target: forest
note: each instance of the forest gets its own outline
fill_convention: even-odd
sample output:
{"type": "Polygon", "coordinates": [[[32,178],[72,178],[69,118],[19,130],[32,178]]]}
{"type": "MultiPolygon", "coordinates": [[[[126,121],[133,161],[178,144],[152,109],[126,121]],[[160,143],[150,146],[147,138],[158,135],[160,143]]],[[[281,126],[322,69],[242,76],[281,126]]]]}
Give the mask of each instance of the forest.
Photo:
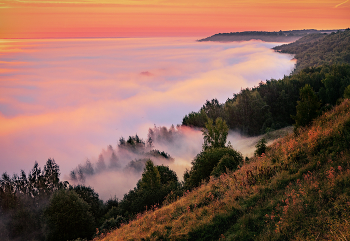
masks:
{"type": "MultiPolygon", "coordinates": [[[[137,135],[119,139],[118,149],[139,155],[139,159],[130,162],[129,168],[141,170],[142,175],[135,188],[126,193],[122,199],[112,198],[103,202],[92,188],[81,185],[73,185],[66,181],[61,181],[59,166],[54,159],[48,159],[43,169],[35,162],[32,170],[27,174],[23,171],[10,177],[5,171],[0,178],[0,236],[2,240],[187,240],[310,240],[349,239],[350,168],[349,164],[350,126],[350,29],[330,34],[307,35],[294,43],[275,48],[276,51],[296,54],[297,64],[295,72],[279,80],[268,80],[251,89],[243,89],[223,104],[214,99],[206,102],[198,112],[191,112],[183,118],[182,126],[202,128],[203,148],[193,159],[191,168],[184,173],[182,182],[168,166],[156,165],[156,157],[172,162],[172,158],[168,153],[153,148],[152,143],[157,138],[170,138],[177,133],[174,127],[150,129],[146,142],[137,135]],[[251,136],[270,132],[293,124],[294,132],[269,147],[263,138],[257,143],[254,157],[245,158],[227,142],[229,128],[251,136]]],[[[87,161],[86,166],[80,166],[71,172],[72,180],[84,179],[95,171],[87,161]]],[[[118,168],[118,156],[112,151],[109,168],[118,168]]],[[[100,169],[106,168],[101,160],[100,169]]]]}

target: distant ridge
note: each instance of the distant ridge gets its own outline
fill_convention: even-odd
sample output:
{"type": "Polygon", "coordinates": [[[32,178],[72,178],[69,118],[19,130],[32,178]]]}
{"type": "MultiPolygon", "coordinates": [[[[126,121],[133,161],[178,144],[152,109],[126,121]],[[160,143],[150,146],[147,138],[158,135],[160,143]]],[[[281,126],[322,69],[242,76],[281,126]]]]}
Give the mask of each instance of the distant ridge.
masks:
{"type": "Polygon", "coordinates": [[[330,30],[303,29],[305,30],[300,30],[276,31],[272,32],[264,31],[249,31],[239,32],[223,33],[219,33],[203,39],[198,40],[199,42],[206,41],[219,41],[223,42],[242,41],[247,41],[255,39],[256,40],[261,40],[265,42],[293,42],[309,34],[321,33],[328,34],[339,31],[344,31],[344,29],[330,30]]]}

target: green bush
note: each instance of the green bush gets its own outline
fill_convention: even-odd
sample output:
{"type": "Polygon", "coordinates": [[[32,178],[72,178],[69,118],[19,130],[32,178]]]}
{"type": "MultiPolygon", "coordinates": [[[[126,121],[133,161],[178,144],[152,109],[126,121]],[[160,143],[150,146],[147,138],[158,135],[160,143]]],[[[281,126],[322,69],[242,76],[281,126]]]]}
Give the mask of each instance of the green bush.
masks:
{"type": "Polygon", "coordinates": [[[218,163],[214,168],[211,173],[211,176],[219,177],[222,173],[226,173],[227,169],[231,171],[237,168],[237,162],[234,157],[229,155],[230,154],[226,154],[220,159],[218,163]]]}
{"type": "MultiPolygon", "coordinates": [[[[243,159],[242,154],[233,149],[229,147],[222,147],[220,148],[214,148],[203,151],[196,156],[196,157],[192,162],[192,166],[191,170],[185,172],[184,176],[185,188],[190,189],[199,186],[202,180],[208,180],[213,170],[224,156],[227,156],[223,162],[227,162],[227,158],[231,158],[232,163],[229,164],[232,166],[232,170],[236,169],[238,165],[242,163],[243,159]]],[[[216,171],[223,169],[222,165],[221,163],[216,171]]]]}
{"type": "Polygon", "coordinates": [[[101,231],[99,232],[104,232],[109,231],[116,228],[119,228],[121,224],[125,221],[123,217],[122,216],[118,216],[115,218],[111,218],[104,221],[104,222],[99,229],[101,231]]]}

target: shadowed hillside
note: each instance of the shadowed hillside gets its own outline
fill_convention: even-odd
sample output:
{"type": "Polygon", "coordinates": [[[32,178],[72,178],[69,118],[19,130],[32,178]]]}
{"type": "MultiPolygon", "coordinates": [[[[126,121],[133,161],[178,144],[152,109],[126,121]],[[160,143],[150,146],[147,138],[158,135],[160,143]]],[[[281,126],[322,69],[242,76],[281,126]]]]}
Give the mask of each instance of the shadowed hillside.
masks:
{"type": "Polygon", "coordinates": [[[187,193],[176,201],[159,209],[155,208],[138,215],[137,219],[102,237],[94,239],[97,240],[231,240],[348,240],[350,236],[350,166],[349,162],[350,156],[350,100],[346,99],[338,106],[315,120],[310,127],[301,128],[294,134],[288,135],[269,147],[265,155],[253,158],[247,163],[242,164],[236,171],[225,174],[216,179],[211,178],[209,182],[187,193]]]}

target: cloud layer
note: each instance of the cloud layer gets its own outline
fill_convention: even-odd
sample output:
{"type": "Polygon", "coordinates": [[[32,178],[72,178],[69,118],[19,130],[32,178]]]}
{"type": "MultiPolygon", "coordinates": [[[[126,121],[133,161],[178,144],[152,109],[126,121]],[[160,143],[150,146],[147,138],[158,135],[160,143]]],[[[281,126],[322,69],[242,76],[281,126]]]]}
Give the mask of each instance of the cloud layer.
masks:
{"type": "MultiPolygon", "coordinates": [[[[50,40],[8,40],[0,42],[0,156],[1,172],[18,173],[19,169],[30,170],[36,160],[43,166],[48,158],[54,158],[59,165],[63,175],[67,175],[72,169],[87,159],[97,159],[102,148],[108,145],[115,145],[121,136],[126,137],[137,134],[145,140],[149,127],[175,124],[180,124],[184,115],[192,111],[197,111],[207,99],[218,98],[221,103],[244,87],[252,87],[262,81],[272,78],[280,78],[289,73],[294,65],[292,56],[275,53],[270,49],[274,44],[258,42],[222,43],[200,43],[188,38],[121,38],[119,39],[72,39],[50,40]]],[[[189,161],[190,156],[179,157],[171,153],[176,158],[189,161]]]]}

